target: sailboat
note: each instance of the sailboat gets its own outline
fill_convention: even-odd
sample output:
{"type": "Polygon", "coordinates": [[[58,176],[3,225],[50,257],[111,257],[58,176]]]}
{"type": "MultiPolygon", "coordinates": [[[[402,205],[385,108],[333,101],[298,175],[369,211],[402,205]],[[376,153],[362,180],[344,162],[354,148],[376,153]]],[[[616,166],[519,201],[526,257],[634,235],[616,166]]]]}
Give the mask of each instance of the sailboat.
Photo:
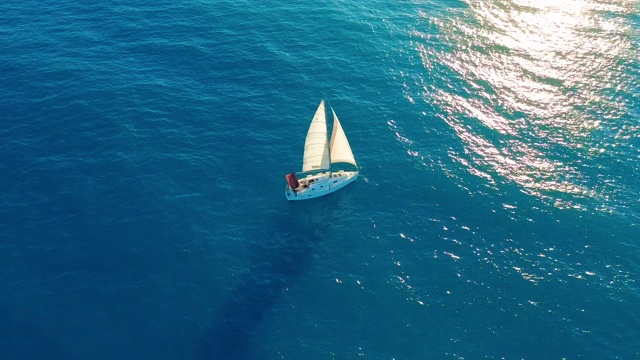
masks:
{"type": "Polygon", "coordinates": [[[312,120],[306,136],[303,160],[302,172],[298,174],[294,172],[286,175],[287,185],[285,189],[285,195],[288,200],[305,200],[320,197],[334,192],[357,180],[359,170],[348,141],[335,111],[331,109],[333,116],[333,126],[330,140],[329,141],[324,99],[322,100],[312,120]]]}

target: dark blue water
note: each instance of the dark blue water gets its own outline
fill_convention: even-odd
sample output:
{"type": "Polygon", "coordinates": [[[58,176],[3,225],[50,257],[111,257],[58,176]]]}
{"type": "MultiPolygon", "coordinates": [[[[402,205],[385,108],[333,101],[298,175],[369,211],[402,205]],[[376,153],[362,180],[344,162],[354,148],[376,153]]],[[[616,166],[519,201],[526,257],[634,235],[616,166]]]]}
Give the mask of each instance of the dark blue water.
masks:
{"type": "Polygon", "coordinates": [[[639,358],[640,290],[637,280],[640,270],[640,124],[640,9],[633,2],[492,0],[483,2],[442,0],[395,3],[213,1],[45,2],[8,0],[0,4],[0,348],[0,359],[623,359],[639,358]],[[326,98],[338,113],[362,172],[357,182],[339,192],[310,201],[291,203],[284,198],[284,174],[301,168],[304,136],[320,99],[326,98]]]}

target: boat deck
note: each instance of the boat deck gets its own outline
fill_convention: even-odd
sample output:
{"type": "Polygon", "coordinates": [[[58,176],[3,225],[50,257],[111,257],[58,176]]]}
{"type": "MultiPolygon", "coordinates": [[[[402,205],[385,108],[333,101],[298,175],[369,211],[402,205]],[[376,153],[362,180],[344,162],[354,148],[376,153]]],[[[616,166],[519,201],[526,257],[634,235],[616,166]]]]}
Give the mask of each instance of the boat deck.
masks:
{"type": "Polygon", "coordinates": [[[353,181],[357,178],[358,172],[356,171],[347,171],[341,170],[337,172],[327,172],[308,175],[298,179],[299,185],[294,191],[288,185],[284,191],[288,200],[300,200],[322,196],[333,192],[345,186],[353,181]]]}

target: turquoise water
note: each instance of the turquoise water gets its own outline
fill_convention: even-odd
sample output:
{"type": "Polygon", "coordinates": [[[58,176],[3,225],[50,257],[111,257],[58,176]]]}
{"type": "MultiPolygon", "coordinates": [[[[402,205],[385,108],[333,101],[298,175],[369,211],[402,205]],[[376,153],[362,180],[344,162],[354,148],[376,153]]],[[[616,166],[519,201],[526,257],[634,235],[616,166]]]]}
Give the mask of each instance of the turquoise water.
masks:
{"type": "Polygon", "coordinates": [[[0,359],[626,359],[640,357],[639,224],[640,7],[631,1],[418,1],[399,3],[214,1],[44,2],[10,0],[0,4],[0,273],[0,359]],[[358,181],[339,192],[308,202],[286,202],[284,174],[301,168],[304,135],[321,98],[326,98],[337,112],[362,170],[358,181]]]}

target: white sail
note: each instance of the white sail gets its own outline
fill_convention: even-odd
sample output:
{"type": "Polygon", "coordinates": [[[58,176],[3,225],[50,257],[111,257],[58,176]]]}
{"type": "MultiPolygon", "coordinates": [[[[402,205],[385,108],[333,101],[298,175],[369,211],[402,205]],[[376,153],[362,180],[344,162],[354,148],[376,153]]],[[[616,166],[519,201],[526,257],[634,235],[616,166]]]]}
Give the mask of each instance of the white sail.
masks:
{"type": "Polygon", "coordinates": [[[331,163],[336,163],[341,162],[348,163],[352,164],[357,167],[357,165],[348,141],[346,136],[336,115],[332,108],[333,118],[334,118],[333,129],[330,144],[331,163]]]}
{"type": "Polygon", "coordinates": [[[326,133],[328,133],[324,99],[320,104],[314,116],[306,136],[303,163],[303,172],[299,179],[294,172],[286,175],[287,185],[285,189],[285,196],[289,201],[311,199],[330,194],[341,189],[358,179],[359,171],[348,141],[336,114],[332,109],[334,121],[330,142],[326,133]],[[332,168],[334,163],[348,163],[355,166],[356,170],[349,170],[337,168],[332,168]]]}
{"type": "Polygon", "coordinates": [[[303,172],[315,170],[325,170],[330,168],[330,153],[327,134],[327,129],[324,100],[322,100],[314,116],[309,128],[306,138],[303,159],[303,172]]]}

